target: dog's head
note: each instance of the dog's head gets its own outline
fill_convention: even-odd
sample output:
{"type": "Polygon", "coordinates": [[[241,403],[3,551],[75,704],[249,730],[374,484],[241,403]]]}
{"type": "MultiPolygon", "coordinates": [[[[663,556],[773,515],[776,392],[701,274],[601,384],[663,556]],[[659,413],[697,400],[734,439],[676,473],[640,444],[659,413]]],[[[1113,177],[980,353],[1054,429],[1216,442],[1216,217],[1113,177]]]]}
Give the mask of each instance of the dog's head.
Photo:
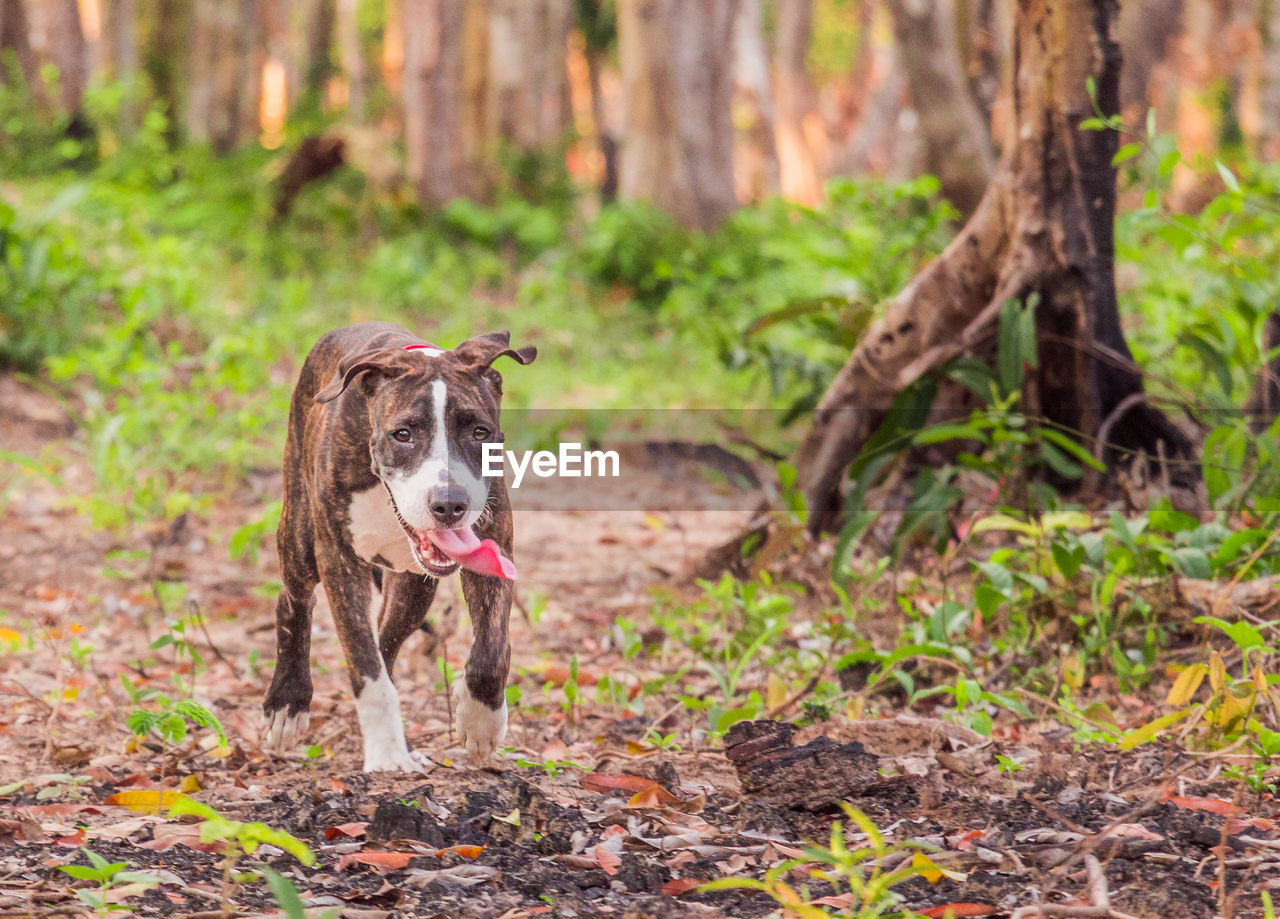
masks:
{"type": "Polygon", "coordinates": [[[451,573],[458,565],[449,552],[449,530],[466,539],[475,539],[470,530],[485,513],[489,500],[491,479],[482,475],[485,443],[502,443],[499,418],[503,379],[491,364],[504,355],[526,365],[536,358],[536,347],[511,349],[506,330],[470,338],[449,352],[422,346],[386,348],[349,356],[341,362],[334,380],[314,397],[319,404],[335,400],[354,385],[366,399],[371,429],[370,450],[373,471],[383,482],[422,567],[435,576],[451,573]]]}

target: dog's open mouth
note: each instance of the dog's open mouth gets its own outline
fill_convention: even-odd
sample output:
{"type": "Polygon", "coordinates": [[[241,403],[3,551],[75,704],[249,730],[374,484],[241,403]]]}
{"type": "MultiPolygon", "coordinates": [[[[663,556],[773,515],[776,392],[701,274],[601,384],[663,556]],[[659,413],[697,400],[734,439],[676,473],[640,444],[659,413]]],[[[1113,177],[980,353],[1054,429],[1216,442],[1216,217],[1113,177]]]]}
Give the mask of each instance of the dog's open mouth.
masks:
{"type": "Polygon", "coordinates": [[[428,538],[420,538],[411,531],[408,533],[414,554],[420,566],[430,574],[437,576],[444,576],[452,573],[459,567],[459,563],[451,558],[428,538]]]}
{"type": "Polygon", "coordinates": [[[479,539],[470,527],[419,531],[405,520],[388,488],[388,496],[392,510],[408,538],[415,558],[426,573],[436,577],[445,577],[461,567],[485,575],[513,581],[517,579],[517,570],[511,559],[505,556],[493,539],[479,539]]]}

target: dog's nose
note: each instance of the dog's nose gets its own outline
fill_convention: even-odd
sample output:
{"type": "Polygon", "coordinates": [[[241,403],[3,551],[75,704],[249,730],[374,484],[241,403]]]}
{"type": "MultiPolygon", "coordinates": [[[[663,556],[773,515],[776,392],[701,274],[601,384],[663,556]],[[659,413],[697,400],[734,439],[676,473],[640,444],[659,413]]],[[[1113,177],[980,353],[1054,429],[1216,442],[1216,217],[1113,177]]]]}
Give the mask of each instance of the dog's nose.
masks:
{"type": "Polygon", "coordinates": [[[466,491],[462,487],[453,485],[443,485],[432,489],[428,495],[428,509],[435,520],[443,527],[452,528],[460,522],[469,509],[469,501],[466,491]]]}

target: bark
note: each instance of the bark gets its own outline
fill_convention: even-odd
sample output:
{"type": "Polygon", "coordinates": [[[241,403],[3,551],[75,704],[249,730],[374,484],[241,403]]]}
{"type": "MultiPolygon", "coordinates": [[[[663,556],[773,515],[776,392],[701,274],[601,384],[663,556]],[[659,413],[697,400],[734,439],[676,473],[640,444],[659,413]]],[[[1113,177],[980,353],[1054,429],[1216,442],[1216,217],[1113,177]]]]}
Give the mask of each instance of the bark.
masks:
{"type": "Polygon", "coordinates": [[[487,113],[491,139],[526,150],[547,149],[561,143],[567,135],[571,121],[566,63],[567,41],[573,12],[570,0],[491,0],[489,15],[489,72],[487,113]]]}
{"type": "Polygon", "coordinates": [[[88,80],[88,51],[80,16],[78,0],[56,0],[52,7],[49,33],[51,57],[58,70],[61,107],[64,111],[75,114],[81,111],[84,93],[88,80]]]}
{"type": "Polygon", "coordinates": [[[192,21],[191,54],[185,114],[186,139],[190,142],[199,144],[208,143],[214,134],[212,124],[216,92],[216,62],[219,50],[219,14],[215,4],[203,3],[194,5],[194,16],[192,21]]]}
{"type": "Polygon", "coordinates": [[[323,99],[327,81],[334,71],[331,55],[336,21],[335,0],[309,0],[305,28],[305,46],[303,51],[302,96],[318,101],[323,99]]]}
{"type": "Polygon", "coordinates": [[[802,746],[794,746],[795,726],[786,722],[767,720],[736,723],[725,736],[724,753],[737,772],[744,795],[787,809],[820,813],[838,811],[841,803],[865,796],[887,784],[880,772],[880,758],[867,752],[859,741],[840,744],[823,735],[802,746]]]}
{"type": "Polygon", "coordinates": [[[137,126],[138,118],[135,96],[139,71],[139,57],[137,40],[139,11],[137,0],[110,0],[104,3],[105,18],[104,43],[108,49],[110,72],[113,79],[131,88],[124,96],[119,115],[119,130],[124,136],[130,135],[137,126]]]}
{"type": "Polygon", "coordinates": [[[749,144],[739,154],[740,173],[737,185],[747,200],[757,200],[778,192],[780,185],[779,165],[774,124],[774,107],[769,62],[765,47],[762,0],[740,0],[738,13],[734,27],[734,66],[737,101],[751,121],[748,130],[749,144]]]}
{"type": "MultiPolygon", "coordinates": [[[[24,0],[0,0],[0,51],[13,56],[23,78],[33,94],[40,94],[41,87],[36,59],[30,43],[30,27],[24,0]]],[[[10,76],[7,65],[0,74],[0,78],[7,82],[10,76]]]]}
{"type": "Polygon", "coordinates": [[[1260,128],[1259,157],[1270,162],[1280,159],[1280,5],[1273,3],[1267,13],[1264,25],[1264,55],[1260,106],[1262,119],[1260,128]]]}
{"type": "Polygon", "coordinates": [[[924,145],[926,169],[940,178],[943,193],[966,217],[974,211],[991,176],[993,159],[988,133],[971,95],[960,60],[950,0],[890,0],[889,5],[900,62],[905,70],[924,145]]]}
{"type": "Polygon", "coordinates": [[[336,15],[340,62],[346,77],[348,90],[347,107],[347,116],[352,122],[359,123],[364,121],[367,92],[367,78],[364,60],[361,49],[357,18],[357,0],[337,0],[336,15]]]}
{"type": "Polygon", "coordinates": [[[774,48],[777,153],[779,162],[781,191],[784,196],[808,205],[817,205],[823,196],[816,156],[807,139],[804,121],[814,110],[814,93],[808,74],[807,56],[812,33],[812,0],[779,0],[776,9],[777,19],[774,48]]]}
{"type": "Polygon", "coordinates": [[[463,84],[463,37],[466,0],[404,0],[404,27],[405,43],[403,96],[408,177],[415,187],[419,201],[425,206],[439,206],[456,197],[467,195],[466,160],[461,119],[463,84]]]}
{"type": "MultiPolygon", "coordinates": [[[[1003,159],[975,212],[955,240],[904,289],[866,333],[825,394],[795,461],[810,513],[809,529],[817,533],[834,523],[840,504],[839,489],[843,473],[882,422],[899,391],[990,336],[1003,303],[1037,294],[1039,368],[1025,381],[1023,410],[1089,438],[1106,422],[1112,443],[1104,455],[1111,463],[1133,454],[1191,460],[1194,452],[1186,436],[1144,400],[1142,379],[1123,338],[1115,295],[1113,234],[1116,176],[1109,162],[1119,143],[1114,132],[1080,131],[1076,126],[1094,112],[1085,81],[1092,76],[1102,110],[1113,113],[1118,105],[1119,52],[1112,35],[1116,4],[1111,0],[1018,0],[1014,45],[1013,130],[1003,159]]],[[[1194,464],[1179,467],[1181,485],[1195,477],[1194,464]]]]}
{"type": "Polygon", "coordinates": [[[168,119],[166,137],[171,146],[179,140],[182,112],[179,77],[187,63],[194,63],[194,54],[187,54],[190,43],[188,12],[191,6],[182,0],[148,0],[146,9],[150,24],[143,62],[155,96],[162,104],[168,119]]]}
{"type": "Polygon", "coordinates": [[[733,184],[732,63],[732,28],[737,0],[620,0],[618,14],[619,57],[627,120],[626,139],[620,157],[620,189],[623,197],[650,201],[687,226],[712,230],[737,206],[733,184]]]}
{"type": "Polygon", "coordinates": [[[1131,120],[1140,121],[1152,99],[1151,94],[1153,75],[1157,69],[1170,55],[1181,27],[1184,0],[1136,0],[1122,5],[1118,23],[1119,37],[1124,64],[1121,80],[1120,110],[1131,120]]]}

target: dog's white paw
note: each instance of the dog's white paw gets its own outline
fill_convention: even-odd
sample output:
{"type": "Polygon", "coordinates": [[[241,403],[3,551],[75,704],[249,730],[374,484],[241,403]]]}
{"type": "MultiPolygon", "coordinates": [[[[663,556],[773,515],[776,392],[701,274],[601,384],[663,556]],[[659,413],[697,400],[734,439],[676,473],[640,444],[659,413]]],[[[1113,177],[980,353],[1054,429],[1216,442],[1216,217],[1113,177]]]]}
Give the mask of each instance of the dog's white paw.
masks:
{"type": "Polygon", "coordinates": [[[415,773],[427,771],[433,764],[428,756],[408,750],[396,689],[384,669],[376,679],[365,682],[356,700],[363,743],[365,772],[382,772],[386,771],[415,773]]]}
{"type": "Polygon", "coordinates": [[[390,772],[425,773],[434,766],[433,761],[425,754],[419,751],[412,751],[403,746],[397,748],[391,745],[375,746],[372,750],[367,745],[365,750],[363,772],[390,772]]]}
{"type": "Polygon", "coordinates": [[[463,679],[455,686],[455,722],[460,741],[473,761],[482,762],[488,758],[498,749],[506,735],[508,716],[506,704],[495,710],[473,698],[463,679]]]}
{"type": "Polygon", "coordinates": [[[306,734],[309,728],[310,711],[302,711],[295,715],[289,715],[287,709],[280,709],[268,716],[264,715],[261,745],[264,750],[273,750],[284,752],[294,749],[306,734]]]}

